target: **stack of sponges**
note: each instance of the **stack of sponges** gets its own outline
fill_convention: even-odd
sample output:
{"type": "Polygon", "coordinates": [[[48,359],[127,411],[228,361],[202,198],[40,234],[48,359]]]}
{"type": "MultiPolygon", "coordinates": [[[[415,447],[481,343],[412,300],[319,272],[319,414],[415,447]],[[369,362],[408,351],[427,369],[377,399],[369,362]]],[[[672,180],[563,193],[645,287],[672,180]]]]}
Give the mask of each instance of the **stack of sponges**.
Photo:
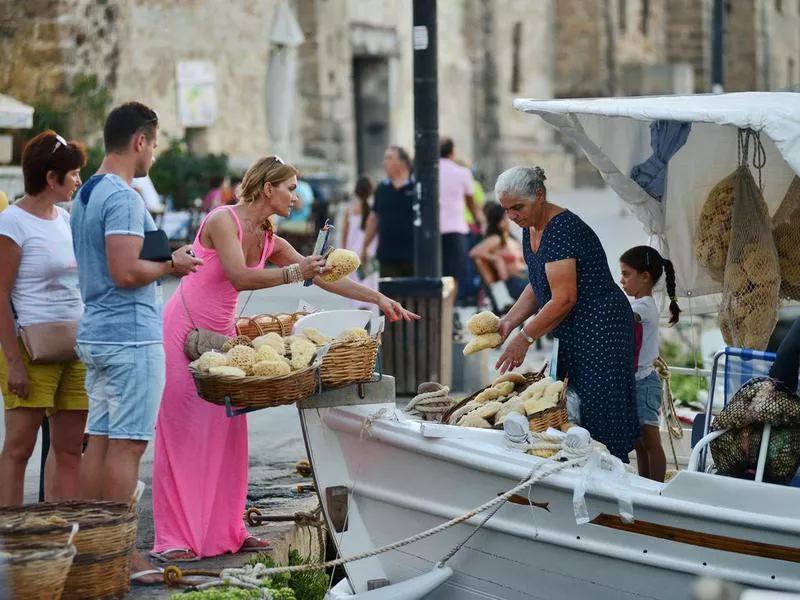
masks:
{"type": "Polygon", "coordinates": [[[555,381],[548,377],[546,377],[534,383],[523,391],[520,395],[526,415],[530,416],[534,414],[556,406],[560,399],[564,386],[564,381],[555,381]]]}
{"type": "Polygon", "coordinates": [[[485,311],[472,316],[467,322],[466,326],[469,333],[473,337],[463,350],[464,357],[482,350],[498,347],[502,342],[502,338],[498,332],[500,323],[500,319],[495,315],[489,311],[485,311]]]}

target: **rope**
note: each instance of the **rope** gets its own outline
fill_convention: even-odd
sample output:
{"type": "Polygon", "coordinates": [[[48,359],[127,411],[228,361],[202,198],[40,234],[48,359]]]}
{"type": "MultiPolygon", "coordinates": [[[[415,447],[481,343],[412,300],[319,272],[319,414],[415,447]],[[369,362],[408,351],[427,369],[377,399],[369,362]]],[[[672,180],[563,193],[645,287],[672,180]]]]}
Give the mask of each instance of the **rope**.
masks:
{"type": "MultiPolygon", "coordinates": [[[[252,577],[264,578],[281,573],[293,573],[322,570],[332,568],[383,554],[428,538],[464,522],[481,513],[490,509],[501,506],[511,497],[527,487],[534,485],[546,477],[565,469],[585,464],[586,458],[559,462],[553,462],[551,468],[540,470],[539,474],[532,471],[529,477],[503,494],[492,499],[462,515],[437,526],[399,541],[365,552],[321,563],[268,568],[263,565],[256,571],[253,566],[225,569],[220,574],[220,580],[202,584],[194,587],[201,589],[223,585],[238,585],[242,582],[241,588],[254,585],[252,577]]],[[[164,576],[166,585],[181,585],[181,569],[165,570],[164,576]]],[[[443,564],[456,553],[471,536],[471,535],[442,558],[439,564],[443,564]]],[[[489,519],[485,519],[481,526],[489,519]]]]}
{"type": "Polygon", "coordinates": [[[399,421],[395,412],[395,409],[383,408],[366,417],[360,430],[360,439],[364,440],[372,436],[372,429],[374,422],[386,418],[395,421],[399,421]]]}
{"type": "Polygon", "coordinates": [[[676,411],[671,387],[669,367],[660,355],[654,362],[653,366],[657,375],[661,381],[663,386],[662,405],[665,421],[671,439],[682,439],[684,435],[683,428],[676,411]]]}
{"type": "Polygon", "coordinates": [[[449,396],[450,387],[444,386],[441,389],[416,395],[408,404],[404,409],[404,413],[412,417],[419,418],[424,420],[440,422],[445,414],[453,405],[453,400],[449,396]]]}

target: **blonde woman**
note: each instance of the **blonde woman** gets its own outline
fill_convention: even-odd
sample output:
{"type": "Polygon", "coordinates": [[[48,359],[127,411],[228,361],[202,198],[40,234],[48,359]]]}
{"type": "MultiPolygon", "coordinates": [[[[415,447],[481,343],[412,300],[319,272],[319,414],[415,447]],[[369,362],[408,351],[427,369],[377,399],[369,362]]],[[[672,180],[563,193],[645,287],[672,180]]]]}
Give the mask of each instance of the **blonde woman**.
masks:
{"type": "Polygon", "coordinates": [[[218,207],[203,220],[193,244],[193,253],[205,262],[199,270],[181,281],[181,287],[165,305],[164,316],[167,380],[157,422],[153,480],[153,502],[155,529],[153,556],[169,562],[190,561],[207,556],[265,549],[267,543],[248,534],[242,520],[248,484],[248,449],[246,416],[227,418],[224,408],[204,402],[196,393],[183,349],[186,336],[194,326],[233,336],[235,331],[235,313],[239,291],[267,288],[311,278],[324,289],[348,298],[377,305],[391,320],[420,318],[394,301],[347,278],[334,283],[324,283],[317,277],[326,271],[321,256],[304,257],[273,231],[268,218],[273,215],[287,217],[296,201],[297,169],[275,155],[258,160],[244,175],[236,205],[218,207]],[[263,269],[267,261],[280,268],[263,269]]]}

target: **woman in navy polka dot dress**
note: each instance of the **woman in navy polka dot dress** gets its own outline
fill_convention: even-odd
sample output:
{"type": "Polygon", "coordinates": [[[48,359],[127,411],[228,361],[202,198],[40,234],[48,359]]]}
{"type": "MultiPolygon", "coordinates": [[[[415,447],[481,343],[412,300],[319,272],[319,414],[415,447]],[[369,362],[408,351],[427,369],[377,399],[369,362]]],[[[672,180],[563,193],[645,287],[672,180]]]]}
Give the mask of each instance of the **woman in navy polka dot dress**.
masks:
{"type": "Polygon", "coordinates": [[[500,333],[504,339],[530,316],[536,314],[509,342],[496,366],[503,372],[521,365],[530,346],[535,340],[550,332],[559,339],[558,378],[569,377],[569,386],[579,395],[581,425],[589,431],[594,439],[606,445],[611,453],[626,462],[640,433],[635,395],[634,336],[634,319],[630,305],[624,293],[616,284],[609,269],[606,255],[596,234],[576,214],[547,202],[544,171],[538,167],[514,167],[501,174],[495,186],[496,197],[511,219],[523,228],[523,249],[531,283],[513,307],[501,321],[500,333]]]}

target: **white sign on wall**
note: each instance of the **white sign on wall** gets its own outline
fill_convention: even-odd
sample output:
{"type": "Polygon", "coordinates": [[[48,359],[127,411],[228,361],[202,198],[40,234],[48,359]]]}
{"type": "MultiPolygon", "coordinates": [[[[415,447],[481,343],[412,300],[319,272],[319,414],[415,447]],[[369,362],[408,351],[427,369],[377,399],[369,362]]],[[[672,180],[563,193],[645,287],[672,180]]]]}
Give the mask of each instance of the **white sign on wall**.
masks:
{"type": "Polygon", "coordinates": [[[215,123],[218,113],[216,91],[215,86],[216,80],[214,63],[210,61],[191,60],[193,61],[179,61],[176,66],[177,74],[178,98],[178,117],[182,127],[208,127],[215,123]]]}

